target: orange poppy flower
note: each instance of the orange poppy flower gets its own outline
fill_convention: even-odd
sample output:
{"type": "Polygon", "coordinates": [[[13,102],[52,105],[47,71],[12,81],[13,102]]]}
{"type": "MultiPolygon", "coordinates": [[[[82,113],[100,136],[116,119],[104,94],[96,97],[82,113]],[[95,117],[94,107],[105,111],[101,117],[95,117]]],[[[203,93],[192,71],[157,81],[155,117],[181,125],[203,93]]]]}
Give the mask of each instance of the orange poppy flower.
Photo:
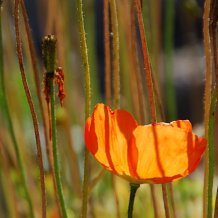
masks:
{"type": "Polygon", "coordinates": [[[114,112],[108,107],[102,104],[98,104],[95,108],[91,118],[88,118],[85,128],[85,139],[86,145],[94,157],[108,170],[117,175],[122,177],[132,183],[140,184],[145,183],[168,183],[186,176],[195,170],[198,165],[205,150],[207,142],[206,138],[199,138],[194,134],[192,132],[192,124],[187,120],[180,120],[169,123],[160,123],[149,125],[138,125],[131,114],[123,110],[115,110],[114,112]]]}

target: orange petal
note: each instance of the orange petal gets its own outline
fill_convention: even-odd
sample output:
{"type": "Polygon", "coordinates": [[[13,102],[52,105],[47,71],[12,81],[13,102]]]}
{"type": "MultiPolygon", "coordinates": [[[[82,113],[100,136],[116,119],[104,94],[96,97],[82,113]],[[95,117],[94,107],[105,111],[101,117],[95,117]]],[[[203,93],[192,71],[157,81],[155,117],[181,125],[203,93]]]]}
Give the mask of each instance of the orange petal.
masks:
{"type": "MultiPolygon", "coordinates": [[[[133,133],[133,135],[128,151],[128,159],[131,175],[136,179],[149,181],[152,183],[163,183],[170,182],[185,176],[189,174],[196,168],[200,161],[202,155],[206,147],[207,140],[203,138],[198,139],[198,137],[189,131],[184,130],[185,128],[175,128],[179,122],[168,125],[158,125],[138,126],[133,133]]],[[[182,127],[184,127],[183,123],[182,121],[182,127]]]]}
{"type": "Polygon", "coordinates": [[[106,168],[112,172],[119,175],[130,175],[128,166],[127,157],[127,152],[128,144],[132,134],[133,130],[137,127],[137,123],[134,119],[131,114],[123,110],[119,110],[111,111],[110,108],[102,104],[98,104],[95,108],[90,122],[90,119],[88,119],[86,124],[85,139],[87,147],[97,160],[106,168]]]}
{"type": "Polygon", "coordinates": [[[178,121],[174,121],[170,123],[171,126],[181,128],[189,132],[192,132],[192,125],[189,120],[176,120],[178,121]]]}

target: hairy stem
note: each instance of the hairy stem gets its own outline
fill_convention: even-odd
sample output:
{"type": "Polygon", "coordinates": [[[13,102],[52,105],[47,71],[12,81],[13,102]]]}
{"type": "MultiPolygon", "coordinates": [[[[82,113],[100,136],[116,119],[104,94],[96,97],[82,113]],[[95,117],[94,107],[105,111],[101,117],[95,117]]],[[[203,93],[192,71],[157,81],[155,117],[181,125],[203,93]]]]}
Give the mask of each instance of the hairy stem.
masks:
{"type": "MultiPolygon", "coordinates": [[[[90,115],[91,96],[90,79],[90,74],[88,56],[87,45],[85,32],[83,14],[83,9],[82,0],[77,0],[78,11],[79,21],[80,33],[81,45],[83,62],[85,74],[85,121],[90,115]]],[[[87,216],[87,212],[88,194],[89,172],[89,167],[90,169],[89,162],[89,155],[90,155],[88,150],[86,146],[85,148],[84,161],[84,175],[83,184],[82,203],[82,211],[81,216],[82,218],[86,218],[87,216]]]]}
{"type": "MultiPolygon", "coordinates": [[[[52,135],[53,153],[54,169],[57,187],[61,207],[62,215],[65,218],[69,217],[67,215],[65,203],[63,193],[60,174],[59,160],[57,144],[56,127],[56,122],[55,105],[55,101],[54,80],[54,75],[56,67],[56,44],[57,38],[53,35],[49,35],[44,37],[42,41],[43,55],[43,62],[46,69],[46,72],[44,77],[45,81],[45,86],[47,90],[48,94],[47,98],[50,99],[51,119],[51,131],[52,135]]],[[[48,105],[48,109],[49,108],[49,104],[47,101],[48,105]]]]}
{"type": "Polygon", "coordinates": [[[61,205],[62,215],[65,218],[69,217],[67,215],[66,208],[64,200],[63,192],[62,187],[60,175],[59,164],[58,152],[57,145],[56,129],[56,125],[55,106],[55,96],[54,87],[54,83],[53,79],[50,79],[49,84],[50,88],[51,102],[51,112],[52,130],[52,136],[53,150],[54,168],[56,179],[57,187],[59,195],[60,203],[61,205]]]}

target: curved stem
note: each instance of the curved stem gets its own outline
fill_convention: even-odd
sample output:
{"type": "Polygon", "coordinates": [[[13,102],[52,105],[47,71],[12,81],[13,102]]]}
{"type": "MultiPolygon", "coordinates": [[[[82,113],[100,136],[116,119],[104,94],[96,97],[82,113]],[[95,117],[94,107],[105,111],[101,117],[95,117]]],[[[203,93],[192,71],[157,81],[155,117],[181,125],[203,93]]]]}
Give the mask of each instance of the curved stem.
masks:
{"type": "Polygon", "coordinates": [[[133,208],[134,204],[135,196],[137,189],[141,186],[138,184],[134,184],[130,183],[130,196],[129,200],[128,213],[128,218],[132,218],[133,212],[133,208]]]}
{"type": "Polygon", "coordinates": [[[46,216],[46,200],[45,181],[44,170],[42,156],[41,145],[39,131],[38,123],[36,114],[31,95],[28,85],[24,68],[23,60],[21,43],[19,27],[19,0],[15,0],[15,7],[14,11],[15,25],[16,39],[17,47],[17,51],[19,63],[21,75],[24,88],[27,98],[30,109],[33,122],[34,129],[36,142],[38,158],[39,167],[40,171],[40,177],[42,196],[42,217],[45,218],[46,216]]]}
{"type": "Polygon", "coordinates": [[[31,59],[35,82],[37,95],[39,102],[40,111],[42,116],[42,120],[44,128],[44,133],[46,145],[46,151],[48,159],[49,166],[51,171],[53,184],[55,193],[56,202],[58,209],[59,214],[61,217],[61,212],[60,214],[61,209],[58,196],[57,185],[56,185],[54,169],[52,157],[51,144],[49,138],[48,123],[46,120],[45,108],[43,102],[41,92],[41,88],[38,70],[37,67],[37,57],[33,41],[27,13],[24,2],[24,0],[20,0],[20,3],[24,20],[25,27],[28,40],[29,47],[31,59]]]}

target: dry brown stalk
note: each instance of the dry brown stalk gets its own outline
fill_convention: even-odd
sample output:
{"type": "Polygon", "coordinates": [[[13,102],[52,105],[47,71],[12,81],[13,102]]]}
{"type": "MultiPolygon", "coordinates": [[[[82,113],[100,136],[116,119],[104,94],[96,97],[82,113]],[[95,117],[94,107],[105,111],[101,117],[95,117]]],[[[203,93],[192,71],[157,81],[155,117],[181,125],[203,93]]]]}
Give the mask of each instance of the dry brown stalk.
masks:
{"type": "MultiPolygon", "coordinates": [[[[138,50],[136,44],[135,22],[135,14],[134,1],[132,1],[131,4],[131,41],[132,47],[131,51],[133,60],[136,67],[136,75],[138,90],[138,97],[140,113],[140,118],[139,122],[140,124],[145,123],[144,109],[143,102],[143,90],[142,85],[143,87],[141,76],[139,70],[139,69],[138,50]]],[[[160,217],[159,213],[157,200],[155,191],[155,187],[152,183],[150,186],[152,201],[153,202],[154,214],[155,218],[159,218],[160,217]]]]}
{"type": "Polygon", "coordinates": [[[162,189],[164,202],[165,214],[166,218],[170,218],[170,215],[168,202],[167,189],[166,184],[162,184],[162,189]]]}
{"type": "Polygon", "coordinates": [[[149,95],[150,109],[151,111],[152,123],[156,123],[156,114],[154,100],[153,89],[151,73],[152,74],[151,68],[148,51],[146,38],[144,28],[143,20],[142,16],[141,5],[140,0],[135,0],[136,5],[136,9],[138,22],[140,34],[142,46],[143,54],[144,58],[144,62],[146,74],[147,83],[149,95]]]}

